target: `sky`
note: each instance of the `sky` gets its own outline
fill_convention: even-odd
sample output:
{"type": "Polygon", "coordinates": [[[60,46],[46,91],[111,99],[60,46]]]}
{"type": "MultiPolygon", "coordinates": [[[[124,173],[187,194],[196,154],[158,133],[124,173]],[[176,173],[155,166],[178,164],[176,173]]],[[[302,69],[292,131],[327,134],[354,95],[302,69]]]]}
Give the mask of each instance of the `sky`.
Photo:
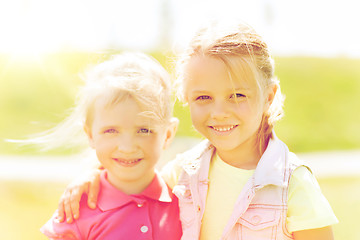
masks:
{"type": "Polygon", "coordinates": [[[214,17],[239,18],[251,25],[262,35],[268,43],[274,55],[309,55],[331,57],[337,56],[354,57],[360,57],[360,31],[358,26],[360,22],[360,15],[358,11],[360,4],[357,0],[296,0],[195,0],[62,0],[0,0],[0,52],[15,55],[30,55],[67,50],[77,50],[94,51],[103,49],[120,48],[142,50],[150,50],[160,46],[172,50],[181,50],[199,25],[214,17]]]}

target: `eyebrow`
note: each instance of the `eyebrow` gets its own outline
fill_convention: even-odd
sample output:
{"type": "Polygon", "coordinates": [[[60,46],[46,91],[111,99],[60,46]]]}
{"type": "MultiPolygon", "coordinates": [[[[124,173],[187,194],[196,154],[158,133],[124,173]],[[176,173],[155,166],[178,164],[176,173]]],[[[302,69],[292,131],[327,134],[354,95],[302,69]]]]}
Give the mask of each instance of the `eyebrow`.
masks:
{"type": "MultiPolygon", "coordinates": [[[[252,89],[248,88],[228,88],[227,91],[230,92],[245,91],[249,91],[252,89]]],[[[193,91],[190,92],[192,93],[199,94],[204,93],[208,93],[212,91],[197,90],[193,90],[193,91]]]]}
{"type": "Polygon", "coordinates": [[[198,93],[196,94],[203,93],[207,93],[210,91],[197,90],[193,90],[189,92],[194,93],[198,93]]]}
{"type": "Polygon", "coordinates": [[[112,125],[106,125],[102,126],[99,128],[100,130],[113,129],[118,129],[119,127],[112,125]]]}
{"type": "Polygon", "coordinates": [[[248,91],[251,89],[249,88],[234,88],[236,89],[232,88],[228,90],[231,91],[248,91]]]}
{"type": "Polygon", "coordinates": [[[238,94],[236,93],[247,95],[251,94],[251,89],[247,88],[239,88],[230,90],[228,91],[233,93],[236,94],[238,94]]]}

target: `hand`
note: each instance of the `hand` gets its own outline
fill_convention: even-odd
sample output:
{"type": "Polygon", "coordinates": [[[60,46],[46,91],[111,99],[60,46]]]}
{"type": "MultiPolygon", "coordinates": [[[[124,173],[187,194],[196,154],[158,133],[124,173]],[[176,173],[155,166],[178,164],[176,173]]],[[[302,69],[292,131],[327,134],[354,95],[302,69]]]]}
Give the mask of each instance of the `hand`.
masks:
{"type": "Polygon", "coordinates": [[[89,172],[90,173],[85,174],[68,185],[61,197],[58,206],[57,214],[57,218],[59,222],[63,222],[66,216],[66,223],[72,223],[74,219],[79,219],[79,205],[81,198],[83,194],[88,194],[88,202],[87,200],[88,205],[91,209],[95,209],[100,188],[100,178],[101,170],[97,169],[89,172]]]}

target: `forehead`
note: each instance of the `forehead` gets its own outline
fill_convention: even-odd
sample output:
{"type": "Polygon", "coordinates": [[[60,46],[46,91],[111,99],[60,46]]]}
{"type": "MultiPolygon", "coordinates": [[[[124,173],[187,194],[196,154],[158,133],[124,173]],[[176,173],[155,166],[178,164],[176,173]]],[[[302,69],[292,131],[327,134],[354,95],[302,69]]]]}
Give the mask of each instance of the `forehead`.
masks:
{"type": "Polygon", "coordinates": [[[105,125],[141,125],[146,124],[155,125],[159,124],[152,118],[146,113],[150,112],[140,104],[132,97],[129,96],[117,101],[109,104],[108,99],[100,98],[95,102],[94,107],[94,123],[105,125]]]}
{"type": "Polygon", "coordinates": [[[221,76],[227,76],[227,70],[225,64],[220,60],[216,58],[204,56],[195,56],[190,59],[188,64],[186,70],[188,77],[197,78],[202,77],[207,75],[212,76],[210,75],[221,76]]]}
{"type": "Polygon", "coordinates": [[[253,81],[254,75],[251,68],[244,64],[238,59],[229,59],[229,61],[225,61],[222,59],[213,57],[205,56],[195,56],[190,59],[186,69],[185,70],[185,78],[184,82],[186,91],[194,91],[199,90],[196,88],[201,88],[206,87],[207,89],[212,88],[215,90],[226,89],[232,90],[237,89],[248,89],[253,87],[254,79],[253,81]]]}

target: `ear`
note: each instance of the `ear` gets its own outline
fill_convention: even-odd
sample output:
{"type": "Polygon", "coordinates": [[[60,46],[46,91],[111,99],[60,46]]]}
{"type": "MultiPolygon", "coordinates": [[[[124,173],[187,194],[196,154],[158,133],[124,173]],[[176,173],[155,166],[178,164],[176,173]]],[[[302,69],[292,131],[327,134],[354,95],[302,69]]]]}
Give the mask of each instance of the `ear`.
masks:
{"type": "Polygon", "coordinates": [[[170,121],[169,127],[168,125],[165,135],[166,134],[164,143],[163,148],[164,149],[168,148],[172,142],[176,134],[177,128],[178,128],[179,120],[177,118],[173,117],[170,121]]]}
{"type": "Polygon", "coordinates": [[[94,149],[95,149],[95,145],[94,140],[92,135],[91,130],[87,125],[84,125],[84,128],[83,128],[88,138],[89,144],[90,147],[94,149]]]}
{"type": "Polygon", "coordinates": [[[276,84],[273,84],[273,85],[269,87],[266,94],[265,103],[265,108],[268,110],[270,107],[275,97],[278,87],[276,84]]]}

